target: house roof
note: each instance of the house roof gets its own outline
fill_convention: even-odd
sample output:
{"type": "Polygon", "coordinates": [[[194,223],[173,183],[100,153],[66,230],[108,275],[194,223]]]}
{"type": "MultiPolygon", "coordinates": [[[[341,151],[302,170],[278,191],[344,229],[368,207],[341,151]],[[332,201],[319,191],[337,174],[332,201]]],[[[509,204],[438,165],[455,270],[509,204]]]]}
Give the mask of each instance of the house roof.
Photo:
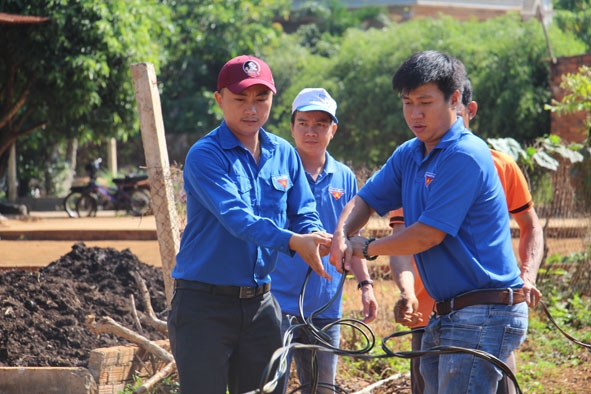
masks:
{"type": "Polygon", "coordinates": [[[49,20],[49,18],[45,17],[32,16],[28,15],[22,15],[3,13],[0,12],[0,24],[32,24],[43,23],[49,20]]]}

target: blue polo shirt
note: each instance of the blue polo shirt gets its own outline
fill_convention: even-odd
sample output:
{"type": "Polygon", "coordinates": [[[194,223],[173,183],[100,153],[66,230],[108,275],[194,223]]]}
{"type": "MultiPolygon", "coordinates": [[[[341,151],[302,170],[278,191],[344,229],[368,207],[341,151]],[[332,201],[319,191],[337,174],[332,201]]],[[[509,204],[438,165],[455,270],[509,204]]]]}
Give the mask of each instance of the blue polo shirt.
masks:
{"type": "MultiPolygon", "coordinates": [[[[347,203],[357,193],[357,180],[350,168],[334,159],[326,151],[326,160],[324,169],[315,180],[307,173],[307,179],[316,201],[318,213],[326,231],[333,233],[340,214],[347,203]]],[[[292,257],[285,255],[280,255],[276,270],[271,273],[272,281],[272,292],[280,305],[283,313],[299,316],[299,297],[309,267],[298,254],[292,257]]],[[[342,314],[342,292],[338,288],[341,275],[325,256],[322,259],[325,270],[331,275],[332,281],[327,280],[312,272],[307,285],[303,304],[305,317],[309,317],[311,313],[323,307],[333,296],[337,297],[330,307],[316,316],[322,318],[339,319],[342,314]]]]}
{"type": "Polygon", "coordinates": [[[270,282],[269,273],[275,268],[278,252],[293,254],[289,247],[289,240],[293,233],[306,233],[323,230],[302,164],[294,148],[286,140],[260,129],[259,136],[261,152],[258,165],[250,152],[245,149],[223,121],[220,126],[196,142],[189,150],[183,172],[185,189],[187,197],[187,224],[182,235],[180,247],[172,274],[172,278],[198,281],[219,285],[254,286],[270,282]]]}
{"type": "Polygon", "coordinates": [[[399,147],[380,170],[360,189],[359,194],[378,214],[383,215],[393,209],[404,207],[405,226],[409,226],[418,221],[447,233],[442,243],[415,255],[416,264],[427,291],[437,301],[446,300],[465,292],[479,289],[520,288],[523,283],[512,246],[507,205],[501,184],[495,169],[489,148],[484,141],[463,127],[462,118],[458,118],[434,149],[424,158],[424,144],[416,138],[408,141],[399,147]]]}

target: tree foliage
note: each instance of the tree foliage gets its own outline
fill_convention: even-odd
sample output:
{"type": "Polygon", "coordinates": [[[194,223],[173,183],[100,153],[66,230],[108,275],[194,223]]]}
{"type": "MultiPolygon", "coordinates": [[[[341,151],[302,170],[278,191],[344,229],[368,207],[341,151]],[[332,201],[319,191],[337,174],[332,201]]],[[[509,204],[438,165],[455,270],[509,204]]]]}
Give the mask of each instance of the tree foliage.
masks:
{"type": "Polygon", "coordinates": [[[43,135],[41,149],[69,138],[77,138],[83,141],[98,141],[113,136],[123,139],[138,132],[137,110],[129,66],[135,62],[148,61],[158,67],[166,55],[164,40],[170,30],[167,8],[155,0],[111,0],[107,2],[95,0],[84,0],[73,2],[61,0],[32,0],[28,1],[0,0],[0,9],[12,14],[48,17],[48,22],[40,25],[0,25],[0,156],[18,139],[42,129],[43,135]]]}
{"type": "MultiPolygon", "coordinates": [[[[417,19],[379,29],[362,30],[350,28],[342,39],[336,55],[328,58],[312,54],[299,55],[293,39],[288,39],[274,52],[267,55],[277,79],[292,81],[285,89],[279,92],[268,129],[288,137],[290,106],[294,96],[304,87],[317,86],[325,87],[337,101],[340,124],[337,135],[330,145],[331,152],[339,159],[352,162],[355,167],[366,165],[372,167],[383,163],[398,145],[413,136],[403,119],[400,100],[392,90],[391,79],[398,66],[411,54],[420,50],[433,49],[451,54],[464,62],[473,84],[475,98],[479,103],[479,112],[470,127],[482,137],[513,137],[524,144],[550,132],[549,114],[543,107],[550,100],[549,79],[549,60],[542,28],[537,20],[523,21],[517,15],[509,15],[484,21],[470,20],[462,22],[443,16],[438,19],[417,19]],[[286,59],[288,53],[298,54],[286,59]],[[283,76],[286,69],[290,76],[283,76]]],[[[577,39],[552,27],[549,34],[558,55],[580,54],[584,47],[577,39]]]]}
{"type": "Polygon", "coordinates": [[[571,114],[582,111],[586,114],[587,142],[588,146],[591,132],[591,66],[582,66],[577,73],[568,73],[562,76],[560,87],[566,92],[560,101],[554,100],[549,104],[545,108],[560,115],[567,114],[571,114]]]}
{"type": "Polygon", "coordinates": [[[282,33],[281,25],[275,21],[287,18],[290,2],[286,0],[187,0],[171,3],[174,24],[177,29],[173,45],[172,57],[163,69],[160,78],[162,85],[162,102],[164,122],[168,133],[191,132],[198,138],[220,123],[221,114],[217,109],[212,95],[216,88],[217,75],[224,63],[234,56],[245,54],[260,56],[261,49],[272,44],[282,33]]]}
{"type": "Polygon", "coordinates": [[[585,53],[591,52],[591,0],[556,0],[554,6],[555,12],[554,19],[561,30],[572,32],[586,44],[586,49],[585,53]]]}
{"type": "Polygon", "coordinates": [[[556,135],[550,135],[537,138],[532,145],[524,148],[514,139],[509,137],[505,138],[489,138],[487,141],[493,149],[503,152],[511,156],[513,159],[529,169],[533,169],[537,166],[549,170],[556,171],[561,163],[553,156],[570,161],[572,163],[578,163],[584,161],[584,156],[580,151],[584,148],[579,144],[563,144],[560,137],[556,135]]]}
{"type": "MultiPolygon", "coordinates": [[[[50,17],[50,21],[40,26],[0,26],[0,154],[18,138],[34,132],[27,140],[31,152],[46,150],[40,161],[56,156],[46,148],[72,137],[85,141],[99,141],[115,135],[120,141],[137,132],[137,113],[129,67],[133,62],[152,62],[157,68],[166,133],[190,133],[196,139],[218,125],[222,117],[213,99],[218,70],[231,57],[242,54],[260,56],[271,65],[278,91],[267,129],[288,138],[292,100],[303,87],[325,87],[338,102],[339,130],[330,147],[331,153],[356,167],[374,167],[383,163],[398,145],[413,136],[403,119],[400,100],[391,88],[391,78],[398,66],[412,53],[427,49],[435,49],[454,55],[465,63],[473,85],[480,111],[470,126],[484,138],[512,138],[525,145],[550,132],[549,112],[543,108],[550,100],[549,61],[543,29],[537,20],[524,21],[516,14],[480,21],[475,19],[460,21],[444,16],[437,19],[415,19],[399,24],[387,22],[381,8],[364,8],[350,12],[337,0],[306,2],[295,13],[290,10],[292,2],[284,0],[181,0],[172,2],[155,0],[80,0],[73,2],[62,0],[0,0],[2,12],[50,17]],[[281,27],[295,21],[301,27],[287,35],[281,27]]],[[[589,47],[587,18],[568,25],[562,12],[570,12],[578,18],[587,17],[590,1],[561,0],[556,2],[557,23],[548,27],[549,39],[556,57],[583,53],[589,47]]]]}
{"type": "Polygon", "coordinates": [[[308,49],[310,53],[328,57],[338,54],[338,44],[348,29],[356,29],[365,30],[369,28],[378,26],[383,27],[391,23],[385,7],[369,6],[351,10],[340,0],[322,0],[320,1],[306,1],[290,14],[290,22],[298,26],[294,34],[298,37],[301,45],[308,49]]]}

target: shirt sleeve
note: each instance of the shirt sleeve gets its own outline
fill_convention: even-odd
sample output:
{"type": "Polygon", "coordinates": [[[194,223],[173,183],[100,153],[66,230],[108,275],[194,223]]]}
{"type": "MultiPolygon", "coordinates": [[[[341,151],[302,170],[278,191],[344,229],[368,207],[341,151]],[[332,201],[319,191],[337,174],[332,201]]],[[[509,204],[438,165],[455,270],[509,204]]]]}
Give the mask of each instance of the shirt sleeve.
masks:
{"type": "Polygon", "coordinates": [[[395,153],[388,160],[383,167],[373,174],[360,189],[358,194],[370,207],[376,211],[378,215],[382,216],[386,215],[389,211],[402,207],[401,186],[401,180],[402,176],[401,171],[402,166],[400,156],[395,153]]]}
{"type": "Polygon", "coordinates": [[[514,215],[528,211],[533,207],[533,203],[532,198],[527,181],[523,173],[514,159],[510,156],[498,151],[492,151],[492,153],[496,168],[503,186],[509,212],[514,215]]]}
{"type": "Polygon", "coordinates": [[[389,226],[392,228],[396,224],[404,224],[404,219],[403,208],[399,208],[394,210],[390,211],[389,216],[389,226]]]}

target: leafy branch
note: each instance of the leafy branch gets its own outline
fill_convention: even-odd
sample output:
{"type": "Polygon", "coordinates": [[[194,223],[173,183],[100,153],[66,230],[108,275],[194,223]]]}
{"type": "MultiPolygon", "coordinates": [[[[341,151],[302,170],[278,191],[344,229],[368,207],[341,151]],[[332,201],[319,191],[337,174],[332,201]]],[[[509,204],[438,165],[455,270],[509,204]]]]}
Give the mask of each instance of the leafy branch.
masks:
{"type": "Polygon", "coordinates": [[[558,170],[559,162],[555,157],[568,159],[572,164],[583,161],[584,155],[579,152],[584,149],[582,145],[573,143],[569,144],[564,144],[559,136],[555,135],[549,135],[549,136],[537,138],[532,146],[522,147],[514,138],[490,138],[486,141],[491,145],[493,149],[506,153],[519,163],[526,165],[529,169],[533,169],[537,166],[554,171],[558,170]]]}
{"type": "Polygon", "coordinates": [[[591,129],[591,67],[587,66],[581,66],[577,73],[569,73],[564,75],[561,81],[560,88],[564,90],[565,94],[560,101],[552,99],[551,104],[546,104],[544,108],[561,116],[565,114],[571,114],[583,111],[586,115],[585,125],[587,130],[587,143],[589,146],[589,141],[591,129]]]}

